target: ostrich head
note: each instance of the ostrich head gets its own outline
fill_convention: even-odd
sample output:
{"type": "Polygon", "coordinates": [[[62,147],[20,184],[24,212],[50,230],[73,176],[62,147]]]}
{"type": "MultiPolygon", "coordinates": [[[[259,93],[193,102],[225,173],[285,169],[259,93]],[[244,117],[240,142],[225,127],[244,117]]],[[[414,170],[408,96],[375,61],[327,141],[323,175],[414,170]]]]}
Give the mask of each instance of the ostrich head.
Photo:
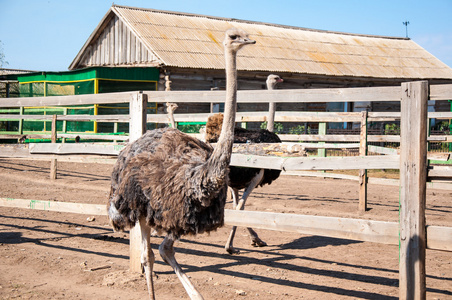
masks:
{"type": "Polygon", "coordinates": [[[225,49],[228,49],[234,52],[236,52],[240,49],[245,45],[251,44],[255,44],[257,42],[248,38],[248,34],[244,31],[240,29],[234,28],[233,28],[226,31],[225,36],[224,42],[223,42],[225,49]]]}
{"type": "Polygon", "coordinates": [[[175,103],[171,103],[167,102],[166,104],[167,112],[169,113],[173,113],[178,107],[179,106],[175,103]]]}
{"type": "Polygon", "coordinates": [[[272,74],[270,75],[269,75],[266,81],[267,88],[270,89],[274,89],[278,83],[284,82],[283,81],[283,80],[280,76],[272,74]]]}

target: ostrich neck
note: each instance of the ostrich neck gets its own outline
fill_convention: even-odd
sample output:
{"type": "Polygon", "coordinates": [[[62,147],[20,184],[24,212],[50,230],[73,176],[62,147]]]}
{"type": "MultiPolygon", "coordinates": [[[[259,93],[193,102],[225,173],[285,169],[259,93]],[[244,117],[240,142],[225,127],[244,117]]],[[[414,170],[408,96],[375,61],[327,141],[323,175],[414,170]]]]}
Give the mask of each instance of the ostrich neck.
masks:
{"type": "Polygon", "coordinates": [[[174,116],[172,111],[169,111],[168,113],[168,117],[172,128],[176,128],[175,123],[175,121],[174,116]]]}
{"type": "Polygon", "coordinates": [[[230,160],[234,138],[234,132],[236,112],[237,92],[237,81],[236,58],[236,52],[230,51],[226,51],[225,55],[226,63],[226,97],[224,111],[224,116],[221,133],[217,144],[212,154],[211,159],[220,165],[222,169],[226,170],[230,162],[230,160]]]}

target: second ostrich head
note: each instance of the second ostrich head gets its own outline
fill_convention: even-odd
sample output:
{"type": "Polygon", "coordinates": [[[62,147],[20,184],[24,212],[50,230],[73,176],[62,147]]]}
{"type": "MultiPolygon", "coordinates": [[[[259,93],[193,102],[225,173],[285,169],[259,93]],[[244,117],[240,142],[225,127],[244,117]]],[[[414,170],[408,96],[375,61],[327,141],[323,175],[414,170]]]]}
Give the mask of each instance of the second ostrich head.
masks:
{"type": "Polygon", "coordinates": [[[272,74],[268,76],[266,81],[267,89],[269,90],[273,90],[276,86],[279,83],[283,82],[283,79],[281,77],[277,75],[272,74]]]}

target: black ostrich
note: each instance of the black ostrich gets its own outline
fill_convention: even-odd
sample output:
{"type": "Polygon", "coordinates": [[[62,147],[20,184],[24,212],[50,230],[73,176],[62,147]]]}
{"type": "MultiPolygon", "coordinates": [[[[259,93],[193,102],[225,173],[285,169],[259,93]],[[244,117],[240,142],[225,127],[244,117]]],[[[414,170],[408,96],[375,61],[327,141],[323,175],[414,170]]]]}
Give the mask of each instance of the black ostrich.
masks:
{"type": "MultiPolygon", "coordinates": [[[[231,188],[233,197],[233,209],[243,210],[248,197],[257,186],[262,186],[266,184],[270,184],[279,177],[281,171],[279,170],[252,168],[230,166],[229,181],[229,187],[231,188]],[[245,189],[239,202],[237,203],[239,189],[245,189]]],[[[238,127],[234,129],[234,143],[280,143],[281,141],[276,134],[265,129],[255,130],[249,130],[238,127]]],[[[223,120],[223,114],[216,114],[209,117],[206,126],[206,142],[210,143],[214,143],[218,141],[219,132],[220,132],[223,120]]],[[[229,237],[225,247],[226,251],[231,254],[237,254],[241,251],[233,247],[233,241],[237,226],[233,226],[229,237]]],[[[256,232],[251,228],[247,228],[251,238],[251,245],[260,247],[268,245],[259,238],[256,232]]]]}
{"type": "Polygon", "coordinates": [[[224,43],[227,86],[224,124],[217,146],[214,150],[208,145],[173,128],[164,128],[147,132],[140,138],[126,147],[120,154],[112,172],[111,189],[107,208],[113,229],[120,230],[131,227],[140,221],[142,234],[142,251],[141,260],[144,267],[150,298],[155,299],[152,276],[153,266],[155,259],[150,244],[150,233],[152,227],[160,233],[166,233],[166,237],[159,248],[159,252],[165,262],[171,265],[191,299],[203,299],[175,259],[173,244],[180,236],[196,234],[215,230],[224,224],[224,207],[226,198],[228,181],[228,168],[231,156],[236,109],[236,88],[237,84],[236,55],[238,50],[246,45],[255,43],[243,30],[231,29],[226,32],[224,43]]]}

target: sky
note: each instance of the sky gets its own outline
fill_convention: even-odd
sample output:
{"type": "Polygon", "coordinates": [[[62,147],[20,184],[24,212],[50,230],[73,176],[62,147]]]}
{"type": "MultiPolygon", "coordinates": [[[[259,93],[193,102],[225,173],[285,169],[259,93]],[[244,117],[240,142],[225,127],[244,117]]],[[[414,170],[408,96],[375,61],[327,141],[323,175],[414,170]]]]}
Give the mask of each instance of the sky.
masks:
{"type": "MultiPolygon", "coordinates": [[[[452,68],[452,0],[315,0],[269,0],[178,0],[151,1],[139,0],[115,0],[114,4],[136,7],[149,8],[255,21],[324,30],[361,34],[402,37],[406,36],[406,27],[403,22],[409,21],[408,36],[415,42],[452,68]]],[[[4,53],[5,68],[41,71],[67,71],[70,64],[113,3],[112,0],[0,0],[0,54],[4,53]]]]}

